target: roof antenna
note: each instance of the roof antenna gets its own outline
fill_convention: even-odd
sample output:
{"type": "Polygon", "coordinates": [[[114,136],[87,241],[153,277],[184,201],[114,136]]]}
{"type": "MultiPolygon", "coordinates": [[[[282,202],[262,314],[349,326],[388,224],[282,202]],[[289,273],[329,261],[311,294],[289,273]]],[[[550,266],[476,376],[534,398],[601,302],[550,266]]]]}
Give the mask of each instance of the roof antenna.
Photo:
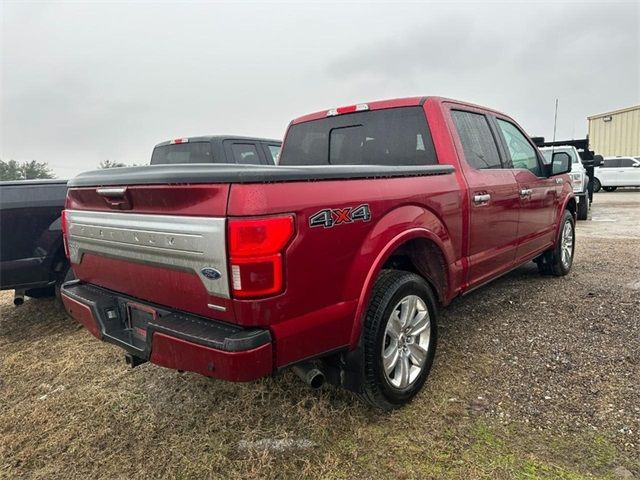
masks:
{"type": "Polygon", "coordinates": [[[556,134],[557,121],[558,105],[558,100],[556,97],[555,103],[555,107],[554,126],[553,132],[552,149],[552,159],[555,148],[556,134]]]}
{"type": "Polygon", "coordinates": [[[555,102],[555,110],[554,123],[553,138],[553,142],[555,142],[556,138],[557,117],[558,109],[558,99],[556,99],[555,102]]]}

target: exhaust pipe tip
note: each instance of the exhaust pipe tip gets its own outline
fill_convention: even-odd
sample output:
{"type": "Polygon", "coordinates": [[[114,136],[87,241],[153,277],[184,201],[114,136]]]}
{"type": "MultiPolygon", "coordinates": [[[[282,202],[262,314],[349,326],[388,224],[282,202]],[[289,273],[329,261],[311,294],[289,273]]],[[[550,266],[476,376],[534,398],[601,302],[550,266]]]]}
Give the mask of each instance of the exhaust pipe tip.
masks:
{"type": "Polygon", "coordinates": [[[14,297],[13,302],[15,306],[19,306],[23,304],[24,302],[24,291],[18,291],[17,289],[14,293],[14,297]]]}
{"type": "Polygon", "coordinates": [[[322,387],[325,381],[325,375],[320,369],[316,368],[313,364],[307,362],[292,366],[293,371],[312,389],[318,389],[322,387]]]}

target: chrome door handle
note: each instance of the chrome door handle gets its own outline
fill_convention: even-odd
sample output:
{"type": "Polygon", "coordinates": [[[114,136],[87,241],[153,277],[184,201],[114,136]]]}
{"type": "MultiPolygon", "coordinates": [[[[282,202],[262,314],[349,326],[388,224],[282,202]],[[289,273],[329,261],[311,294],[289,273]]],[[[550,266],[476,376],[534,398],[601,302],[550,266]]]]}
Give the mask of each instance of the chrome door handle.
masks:
{"type": "Polygon", "coordinates": [[[532,192],[532,189],[522,189],[521,188],[520,193],[521,198],[525,198],[531,196],[532,192]]]}
{"type": "Polygon", "coordinates": [[[490,200],[491,196],[490,194],[477,194],[479,195],[474,195],[473,200],[473,202],[477,205],[487,204],[490,200]]]}

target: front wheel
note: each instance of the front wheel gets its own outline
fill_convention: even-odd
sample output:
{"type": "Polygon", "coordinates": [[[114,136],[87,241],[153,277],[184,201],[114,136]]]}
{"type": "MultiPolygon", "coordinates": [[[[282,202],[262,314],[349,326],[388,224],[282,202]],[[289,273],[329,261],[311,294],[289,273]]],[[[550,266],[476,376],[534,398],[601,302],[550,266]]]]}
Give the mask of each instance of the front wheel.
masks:
{"type": "Polygon", "coordinates": [[[573,262],[575,246],[575,223],[573,217],[569,211],[565,210],[563,216],[559,236],[554,247],[541,255],[537,262],[540,273],[558,276],[563,276],[568,274],[571,268],[573,262]]]}
{"type": "Polygon", "coordinates": [[[434,360],[437,338],[437,313],[435,297],[428,283],[419,275],[405,271],[383,270],[378,277],[367,312],[363,328],[363,339],[362,398],[375,407],[385,410],[397,408],[407,403],[419,392],[426,380],[434,360]]]}

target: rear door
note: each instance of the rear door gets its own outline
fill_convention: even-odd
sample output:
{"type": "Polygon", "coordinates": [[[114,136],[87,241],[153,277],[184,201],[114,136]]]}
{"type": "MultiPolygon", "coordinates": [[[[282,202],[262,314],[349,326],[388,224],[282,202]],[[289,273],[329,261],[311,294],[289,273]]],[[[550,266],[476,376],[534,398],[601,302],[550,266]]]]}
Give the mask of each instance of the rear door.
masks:
{"type": "Polygon", "coordinates": [[[619,171],[621,163],[620,159],[613,158],[611,159],[604,159],[602,166],[598,168],[597,176],[603,186],[619,186],[619,171]]]}
{"type": "Polygon", "coordinates": [[[526,260],[546,249],[553,242],[555,231],[555,218],[562,178],[558,177],[546,178],[543,173],[541,155],[525,133],[516,125],[509,120],[502,118],[495,118],[498,133],[504,147],[510,167],[516,179],[520,204],[520,213],[517,232],[518,242],[516,257],[516,263],[526,260]]]}
{"type": "Polygon", "coordinates": [[[451,109],[451,116],[457,137],[455,141],[458,156],[465,159],[461,163],[468,186],[470,219],[467,239],[468,245],[464,249],[469,261],[468,286],[472,287],[480,284],[511,268],[515,260],[517,228],[520,204],[516,181],[512,170],[504,169],[495,133],[491,128],[487,117],[482,111],[465,108],[463,110],[451,109]]]}

